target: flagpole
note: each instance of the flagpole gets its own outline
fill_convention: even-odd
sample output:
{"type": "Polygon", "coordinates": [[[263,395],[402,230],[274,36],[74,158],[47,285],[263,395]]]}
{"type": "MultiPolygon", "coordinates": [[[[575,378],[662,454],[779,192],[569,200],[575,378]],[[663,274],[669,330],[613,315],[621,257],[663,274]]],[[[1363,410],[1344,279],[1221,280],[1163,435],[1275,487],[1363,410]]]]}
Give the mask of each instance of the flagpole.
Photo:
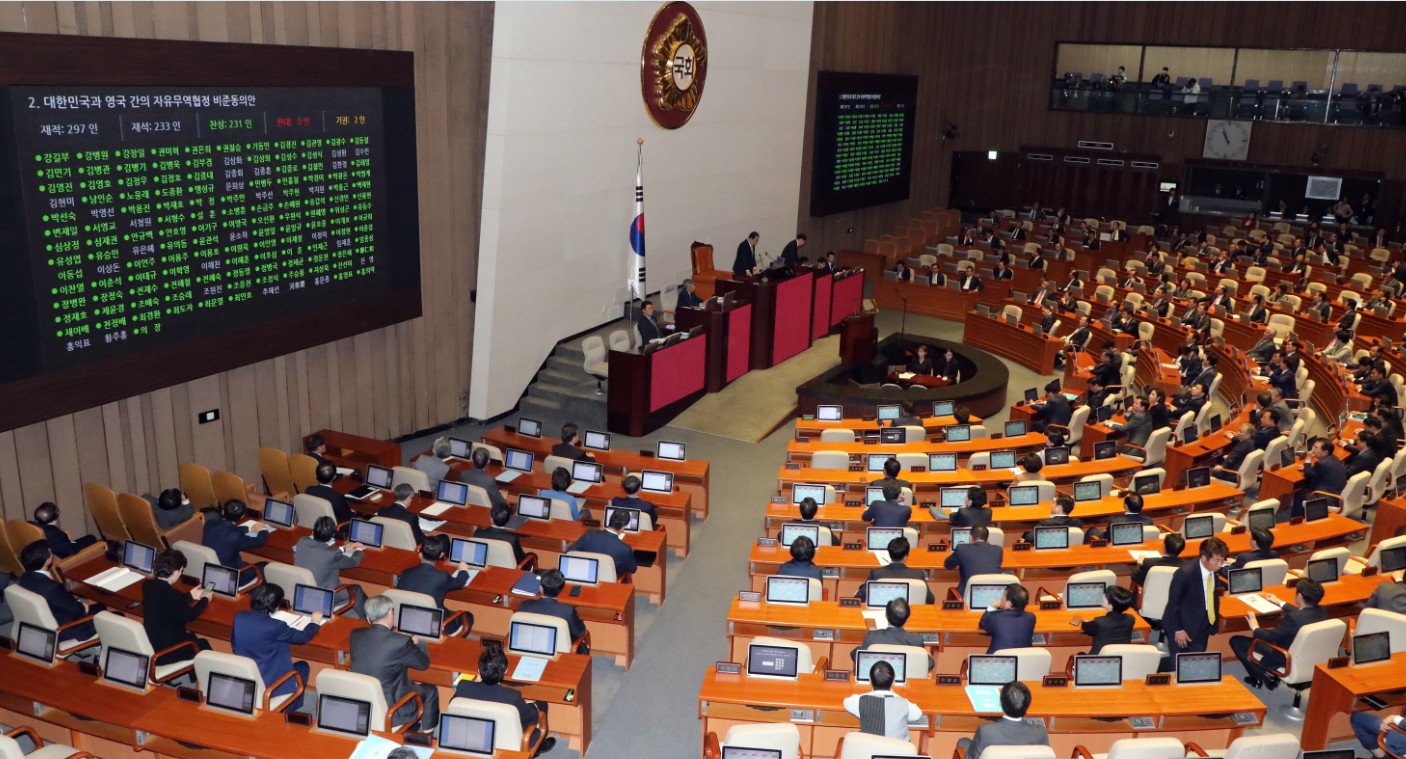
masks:
{"type": "MultiPolygon", "coordinates": [[[[642,312],[642,305],[645,294],[645,286],[643,278],[637,276],[639,263],[632,258],[631,266],[636,267],[627,273],[630,289],[630,298],[627,303],[626,316],[627,320],[633,322],[637,311],[642,312]],[[638,291],[634,286],[638,284],[638,291]]],[[[637,196],[642,190],[642,172],[643,158],[642,154],[643,138],[637,136],[637,196]]],[[[637,207],[642,209],[642,205],[637,202],[637,207]]]]}

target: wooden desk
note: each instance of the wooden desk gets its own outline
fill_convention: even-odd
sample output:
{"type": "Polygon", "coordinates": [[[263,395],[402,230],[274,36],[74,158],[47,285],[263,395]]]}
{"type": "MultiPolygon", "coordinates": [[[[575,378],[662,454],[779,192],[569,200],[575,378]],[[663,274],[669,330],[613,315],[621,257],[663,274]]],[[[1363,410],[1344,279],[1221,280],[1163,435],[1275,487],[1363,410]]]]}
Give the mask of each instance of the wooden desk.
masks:
{"type": "MultiPolygon", "coordinates": [[[[1358,574],[1345,574],[1337,581],[1324,584],[1325,594],[1319,605],[1328,610],[1330,617],[1355,617],[1360,610],[1359,606],[1367,600],[1380,583],[1394,580],[1392,574],[1379,574],[1368,577],[1358,574]]],[[[1252,611],[1243,601],[1228,595],[1221,598],[1221,609],[1220,632],[1248,630],[1243,618],[1252,611]]],[[[1296,593],[1291,587],[1282,586],[1265,587],[1260,595],[1271,594],[1284,601],[1292,601],[1296,593]]],[[[1277,618],[1278,613],[1260,617],[1277,618]]]]}
{"type": "Polygon", "coordinates": [[[1306,710],[1301,739],[1303,750],[1320,750],[1326,748],[1329,743],[1354,736],[1346,719],[1352,712],[1358,711],[1357,698],[1362,696],[1395,692],[1387,700],[1393,704],[1392,712],[1397,711],[1402,700],[1400,692],[1406,688],[1406,653],[1396,653],[1390,661],[1359,667],[1350,665],[1339,669],[1328,669],[1325,664],[1315,667],[1312,682],[1312,695],[1306,710]]]}
{"type": "Polygon", "coordinates": [[[323,429],[314,434],[322,436],[327,445],[326,458],[340,466],[354,469],[365,475],[367,464],[374,464],[385,467],[400,466],[403,462],[403,454],[399,444],[328,429],[323,429]]]}
{"type": "Polygon", "coordinates": [[[1043,336],[1037,336],[1024,325],[1018,327],[1007,324],[1004,320],[984,318],[973,310],[966,314],[963,343],[985,350],[1022,365],[1041,375],[1051,375],[1054,371],[1056,355],[1062,346],[1062,340],[1043,336]]]}
{"type": "MultiPolygon", "coordinates": [[[[603,465],[607,473],[623,477],[628,472],[639,472],[645,469],[673,472],[675,486],[691,494],[693,511],[704,520],[708,514],[708,494],[710,475],[710,462],[703,459],[688,459],[684,461],[673,461],[655,457],[652,452],[615,449],[608,451],[591,451],[597,462],[603,465]]],[[[555,439],[535,438],[519,434],[510,424],[484,431],[480,440],[501,449],[512,448],[533,452],[536,461],[540,461],[550,454],[555,439]]]]}
{"type": "MultiPolygon", "coordinates": [[[[1047,440],[1045,434],[1033,432],[1014,437],[993,437],[975,438],[962,442],[933,442],[878,445],[856,442],[804,442],[790,441],[787,446],[787,463],[808,464],[816,451],[841,451],[849,454],[851,462],[863,462],[869,454],[930,453],[955,453],[964,458],[969,458],[972,453],[1014,449],[1019,454],[1040,450],[1046,445],[1047,440]]],[[[881,475],[882,471],[870,474],[881,475]]]]}
{"type": "Polygon", "coordinates": [[[749,345],[753,307],[750,303],[719,304],[717,300],[710,300],[701,308],[683,308],[675,311],[675,322],[679,332],[701,327],[707,336],[704,387],[707,392],[717,392],[748,371],[749,345]]]}
{"type": "Polygon", "coordinates": [[[705,394],[705,370],[708,334],[699,334],[683,341],[656,348],[652,346],[625,351],[611,350],[609,354],[609,381],[607,389],[607,426],[610,431],[639,437],[663,426],[705,394]]]}
{"type": "Polygon", "coordinates": [[[1383,540],[1394,536],[1398,530],[1406,525],[1406,499],[1399,497],[1390,499],[1383,499],[1379,501],[1369,540],[1370,547],[1374,547],[1383,540]]]}
{"type": "MultiPolygon", "coordinates": [[[[857,417],[848,417],[837,421],[831,422],[802,418],[796,420],[795,438],[796,442],[818,442],[823,431],[831,429],[845,429],[859,434],[868,433],[877,434],[881,427],[880,422],[875,419],[865,419],[857,417]]],[[[940,438],[945,427],[957,423],[953,415],[919,417],[925,429],[926,439],[931,441],[940,438]]],[[[970,417],[970,424],[980,424],[983,420],[977,417],[970,417]]]]}
{"type": "Polygon", "coordinates": [[[814,304],[814,280],[817,270],[797,265],[788,272],[785,268],[771,269],[762,275],[717,282],[717,294],[736,292],[737,297],[752,303],[750,350],[750,369],[765,369],[782,362],[808,348],[812,340],[812,316],[814,304]]]}
{"type": "MultiPolygon", "coordinates": [[[[906,473],[905,479],[912,483],[916,492],[934,492],[946,487],[965,485],[978,485],[990,490],[996,489],[998,485],[1014,482],[1014,476],[1009,470],[1003,469],[977,471],[960,468],[952,472],[906,473]]],[[[834,485],[838,491],[844,488],[861,493],[868,482],[874,478],[867,472],[782,467],[778,476],[778,492],[789,493],[790,485],[798,483],[820,483],[834,485]]],[[[1045,467],[1040,471],[1045,479],[1056,483],[1069,482],[1094,474],[1110,474],[1116,477],[1132,474],[1143,467],[1140,463],[1121,455],[1114,458],[1094,461],[1083,461],[1045,467]]]]}

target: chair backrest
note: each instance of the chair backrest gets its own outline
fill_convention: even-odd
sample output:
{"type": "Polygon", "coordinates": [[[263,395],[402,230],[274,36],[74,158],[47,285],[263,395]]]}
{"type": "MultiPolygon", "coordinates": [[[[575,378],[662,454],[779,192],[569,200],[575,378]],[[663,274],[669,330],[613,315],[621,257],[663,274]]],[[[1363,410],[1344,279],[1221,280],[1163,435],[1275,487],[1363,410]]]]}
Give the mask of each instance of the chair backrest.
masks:
{"type": "MultiPolygon", "coordinates": [[[[1056,494],[1055,484],[1051,481],[1047,480],[1030,480],[1019,483],[1023,486],[1036,486],[1040,502],[1052,501],[1056,494]]],[[[1073,456],[1070,461],[1074,461],[1073,456]]]]}
{"type": "Polygon", "coordinates": [[[466,505],[477,506],[485,508],[491,508],[492,502],[487,490],[480,486],[470,484],[466,484],[466,505]]]}
{"type": "Polygon", "coordinates": [[[96,614],[93,621],[101,642],[101,650],[100,661],[105,661],[107,651],[111,646],[150,657],[155,653],[141,621],[131,617],[120,616],[110,611],[101,611],[96,614]]]}
{"type": "Polygon", "coordinates": [[[725,735],[722,744],[723,748],[731,746],[776,750],[781,751],[781,759],[795,759],[799,756],[801,736],[798,727],[791,723],[763,723],[761,724],[740,724],[731,726],[725,735]]]}
{"type": "Polygon", "coordinates": [[[218,501],[214,489],[211,472],[207,467],[195,462],[181,462],[178,466],[179,479],[181,488],[196,510],[215,505],[218,501]]]}
{"type": "Polygon", "coordinates": [[[393,613],[398,618],[399,609],[403,605],[407,605],[433,609],[438,607],[433,597],[422,593],[395,588],[388,588],[381,592],[385,597],[393,603],[393,613]]]}
{"type": "Polygon", "coordinates": [[[431,484],[427,473],[413,467],[395,466],[393,470],[393,476],[392,483],[393,487],[403,483],[411,485],[416,491],[431,491],[431,484]]]}
{"type": "MultiPolygon", "coordinates": [[[[7,545],[14,548],[18,560],[18,554],[22,552],[25,547],[36,541],[44,539],[43,529],[32,523],[21,520],[7,520],[0,527],[4,534],[3,539],[7,545]]],[[[22,566],[19,573],[23,572],[22,566]]]]}
{"type": "MultiPolygon", "coordinates": [[[[904,443],[919,442],[923,442],[926,438],[926,431],[924,427],[919,425],[905,425],[903,428],[905,434],[904,439],[904,443]]],[[[972,425],[971,430],[971,435],[973,439],[987,436],[985,433],[985,428],[981,425],[972,425]]]]}
{"type": "Polygon", "coordinates": [[[1039,681],[1050,672],[1053,662],[1053,656],[1048,648],[1031,646],[998,650],[997,655],[1017,656],[1017,680],[1026,681],[1039,681]]]}
{"type": "Polygon", "coordinates": [[[1003,585],[1012,584],[1017,584],[1021,581],[1016,576],[1007,574],[979,574],[971,576],[968,581],[964,594],[964,603],[967,608],[971,608],[971,597],[973,586],[980,585],[992,585],[999,584],[1003,585]]]}
{"type": "Polygon", "coordinates": [[[1406,651],[1406,615],[1386,610],[1369,608],[1360,612],[1355,629],[1356,636],[1378,632],[1387,632],[1389,636],[1391,654],[1406,651]]]}
{"type": "Polygon", "coordinates": [[[1158,620],[1162,618],[1168,600],[1172,577],[1176,570],[1174,566],[1156,566],[1149,570],[1144,580],[1141,606],[1139,610],[1139,615],[1147,619],[1158,620]]]}
{"type": "Polygon", "coordinates": [[[120,514],[128,533],[132,539],[160,549],[166,544],[155,521],[155,517],[150,503],[141,497],[128,493],[118,493],[117,500],[120,514]]]}
{"type": "Polygon", "coordinates": [[[315,587],[317,583],[312,571],[306,568],[279,562],[268,562],[263,569],[264,583],[280,587],[283,591],[287,599],[293,599],[297,585],[301,584],[315,587]]]}
{"type": "MultiPolygon", "coordinates": [[[[518,567],[516,555],[508,541],[492,538],[479,537],[474,539],[487,544],[486,565],[514,569],[518,567]]],[[[604,567],[600,571],[605,572],[604,567]]]]}
{"type": "MultiPolygon", "coordinates": [[[[570,521],[572,517],[570,505],[566,501],[552,497],[549,504],[549,518],[552,520],[563,520],[570,521]]],[[[641,530],[646,529],[642,523],[651,521],[648,514],[641,513],[641,530]]]]}
{"type": "Polygon", "coordinates": [[[838,759],[871,759],[875,756],[888,756],[911,757],[919,756],[917,748],[909,741],[868,734],[853,730],[842,737],[838,759]]]}
{"type": "Polygon", "coordinates": [[[261,475],[267,492],[292,494],[298,492],[292,477],[287,453],[281,449],[268,447],[262,447],[257,450],[261,475]]]}
{"type": "Polygon", "coordinates": [[[1280,734],[1243,736],[1234,740],[1224,753],[1224,759],[1297,759],[1300,751],[1300,739],[1292,734],[1280,734]]]}
{"type": "MultiPolygon", "coordinates": [[[[22,587],[17,583],[12,583],[4,589],[5,604],[10,607],[14,617],[13,631],[18,631],[18,623],[23,622],[48,630],[57,630],[58,624],[45,599],[41,596],[22,587]]],[[[10,632],[9,637],[14,641],[16,632],[10,632]]]]}
{"type": "Polygon", "coordinates": [[[330,502],[323,498],[302,493],[293,496],[293,504],[295,511],[297,526],[310,529],[314,527],[317,519],[324,516],[336,519],[335,512],[330,502]]]}
{"type": "Polygon", "coordinates": [[[475,442],[471,444],[471,453],[481,448],[489,451],[490,461],[502,463],[504,459],[503,452],[499,447],[485,443],[479,442],[475,442]]]}
{"type": "Polygon", "coordinates": [[[1353,518],[1361,518],[1368,484],[1372,476],[1371,472],[1364,471],[1356,474],[1349,478],[1341,495],[1342,502],[1341,514],[1346,517],[1353,518]]]}
{"type": "Polygon", "coordinates": [[[409,524],[403,520],[395,518],[378,516],[370,519],[369,521],[383,526],[382,546],[387,547],[401,549],[414,552],[418,550],[413,530],[409,524]]]}
{"type": "Polygon", "coordinates": [[[873,644],[865,648],[865,650],[895,653],[901,653],[905,655],[905,673],[908,679],[925,679],[929,672],[929,655],[926,649],[916,646],[893,644],[873,644]]]}
{"type": "Polygon", "coordinates": [[[832,428],[821,431],[820,442],[855,442],[855,434],[853,430],[842,428],[832,428]]]}
{"type": "Polygon", "coordinates": [[[1166,456],[1166,448],[1170,437],[1171,431],[1166,428],[1160,428],[1152,433],[1145,448],[1146,455],[1142,463],[1146,466],[1158,465],[1162,464],[1166,456]]]}
{"type": "Polygon", "coordinates": [[[1244,565],[1244,569],[1257,568],[1261,569],[1262,583],[1264,587],[1278,586],[1284,583],[1289,567],[1287,561],[1280,559],[1263,559],[1249,562],[1244,565]]]}
{"type": "Polygon", "coordinates": [[[1350,550],[1346,547],[1335,547],[1316,551],[1309,557],[1309,562],[1330,558],[1335,559],[1337,563],[1337,572],[1339,576],[1344,575],[1349,560],[1351,556],[1350,550]]]}
{"type": "MultiPolygon", "coordinates": [[[[1117,575],[1111,570],[1102,569],[1071,573],[1066,582],[1066,587],[1072,583],[1081,583],[1102,582],[1105,588],[1117,584],[1117,575]]],[[[1070,545],[1076,545],[1071,536],[1070,545]]]]}
{"type": "Polygon", "coordinates": [[[221,503],[231,500],[250,501],[250,493],[244,480],[236,474],[226,471],[216,471],[210,474],[216,502],[221,503]]]}
{"type": "Polygon", "coordinates": [[[513,622],[519,622],[552,628],[556,630],[555,641],[555,652],[559,654],[568,653],[574,649],[567,621],[563,617],[518,611],[512,614],[509,619],[510,627],[513,622]]]}
{"type": "Polygon", "coordinates": [[[845,451],[827,450],[813,452],[810,467],[814,469],[837,470],[847,471],[849,464],[849,456],[845,451]]]}
{"type": "Polygon", "coordinates": [[[1069,434],[1068,438],[1066,442],[1071,445],[1081,442],[1085,427],[1091,412],[1090,406],[1084,405],[1074,411],[1068,426],[1069,434]]]}
{"type": "MultiPolygon", "coordinates": [[[[983,749],[981,756],[985,759],[1055,759],[1054,748],[1047,746],[1005,745],[992,745],[983,749]]],[[[969,759],[978,759],[976,756],[969,759]]]]}
{"type": "Polygon", "coordinates": [[[1185,748],[1178,738],[1132,738],[1116,740],[1110,747],[1105,759],[1179,759],[1185,755],[1185,748]]]}
{"type": "Polygon", "coordinates": [[[18,549],[14,548],[4,531],[0,531],[0,572],[6,572],[17,575],[22,574],[24,570],[19,558],[19,554],[22,548],[18,549]]]}
{"type": "MultiPolygon", "coordinates": [[[[629,351],[631,348],[631,339],[630,335],[626,330],[620,329],[610,331],[608,338],[608,346],[610,350],[621,351],[629,351]]],[[[605,358],[604,351],[598,358],[604,360],[605,358]]]]}
{"type": "Polygon", "coordinates": [[[606,554],[594,552],[578,551],[566,551],[561,556],[595,559],[598,564],[598,573],[597,578],[598,582],[617,582],[618,579],[613,558],[606,554]]]}
{"type": "Polygon", "coordinates": [[[1283,680],[1287,684],[1292,685],[1310,681],[1315,667],[1338,655],[1347,627],[1346,622],[1340,619],[1330,619],[1301,627],[1288,649],[1290,658],[1289,669],[1283,680]]]}
{"type": "MultiPolygon", "coordinates": [[[[217,673],[252,681],[255,687],[254,696],[255,709],[261,708],[264,696],[265,688],[258,666],[251,658],[208,650],[197,653],[193,661],[198,688],[208,697],[210,674],[217,673]]],[[[287,699],[287,695],[271,699],[275,704],[287,699]]]]}
{"type": "Polygon", "coordinates": [[[317,484],[316,471],[318,464],[317,460],[305,454],[300,453],[288,455],[288,465],[293,484],[297,492],[302,492],[317,484]]]}
{"type": "Polygon", "coordinates": [[[1372,549],[1367,558],[1367,566],[1380,567],[1380,561],[1381,553],[1386,550],[1402,546],[1406,546],[1406,535],[1383,539],[1372,549]]]}
{"type": "Polygon", "coordinates": [[[554,472],[557,468],[564,468],[569,474],[573,469],[573,460],[562,456],[549,455],[543,458],[543,471],[549,475],[554,472]]]}
{"type": "MultiPolygon", "coordinates": [[[[131,538],[122,520],[115,492],[109,488],[97,483],[89,482],[84,484],[85,501],[101,534],[105,539],[115,541],[125,541],[131,538]]],[[[23,547],[17,547],[16,552],[23,547]]]]}
{"type": "Polygon", "coordinates": [[[1144,680],[1148,674],[1155,673],[1158,669],[1163,653],[1154,645],[1148,644],[1109,644],[1102,648],[1099,655],[1118,656],[1123,660],[1122,672],[1124,680],[1144,680]]]}
{"type": "Polygon", "coordinates": [[[814,668],[813,652],[811,648],[803,642],[799,642],[795,640],[765,636],[758,636],[752,640],[751,645],[758,645],[782,648],[793,648],[797,650],[797,674],[805,674],[813,672],[814,668]]]}
{"type": "Polygon", "coordinates": [[[1018,305],[1007,305],[1003,307],[1002,314],[1003,318],[1013,317],[1018,321],[1023,317],[1023,311],[1018,305]]]}
{"type": "Polygon", "coordinates": [[[1238,471],[1241,487],[1248,487],[1258,482],[1264,458],[1264,451],[1256,450],[1247,455],[1238,471]]]}
{"type": "Polygon", "coordinates": [[[327,667],[319,671],[315,678],[315,689],[319,695],[328,695],[370,703],[370,712],[369,723],[372,730],[385,730],[388,707],[384,692],[378,679],[372,676],[327,667]]]}
{"type": "Polygon", "coordinates": [[[451,698],[443,713],[487,720],[494,722],[494,751],[523,751],[524,732],[517,708],[511,704],[477,700],[460,697],[451,698]]]}

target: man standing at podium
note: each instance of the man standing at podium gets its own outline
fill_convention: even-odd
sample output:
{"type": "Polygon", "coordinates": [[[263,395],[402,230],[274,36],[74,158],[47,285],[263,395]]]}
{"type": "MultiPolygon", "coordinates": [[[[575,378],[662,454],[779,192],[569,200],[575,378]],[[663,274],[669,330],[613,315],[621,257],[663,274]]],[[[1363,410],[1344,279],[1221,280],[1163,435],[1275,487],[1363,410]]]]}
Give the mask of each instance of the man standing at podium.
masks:
{"type": "Polygon", "coordinates": [[[745,240],[739,244],[732,269],[733,277],[739,278],[748,274],[757,268],[757,262],[755,250],[760,238],[758,231],[752,231],[745,240]]]}
{"type": "Polygon", "coordinates": [[[806,245],[807,238],[804,233],[797,233],[795,239],[787,243],[781,255],[780,260],[783,265],[793,266],[801,264],[801,258],[798,250],[806,245]]]}

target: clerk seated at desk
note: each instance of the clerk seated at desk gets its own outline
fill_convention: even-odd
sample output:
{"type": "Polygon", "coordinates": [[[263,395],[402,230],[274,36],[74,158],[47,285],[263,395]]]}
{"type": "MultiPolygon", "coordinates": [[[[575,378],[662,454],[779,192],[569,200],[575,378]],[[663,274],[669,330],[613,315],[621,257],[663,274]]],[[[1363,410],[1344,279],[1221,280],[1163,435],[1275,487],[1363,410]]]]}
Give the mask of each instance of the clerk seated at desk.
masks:
{"type": "Polygon", "coordinates": [[[780,565],[776,573],[779,576],[801,577],[813,579],[818,581],[823,579],[823,571],[813,563],[816,546],[808,537],[801,536],[794,539],[789,548],[791,560],[780,565]]]}
{"type": "MultiPolygon", "coordinates": [[[[528,744],[534,744],[541,736],[541,730],[538,726],[539,715],[547,711],[547,703],[526,701],[519,689],[504,685],[503,680],[508,672],[508,660],[502,649],[502,642],[486,640],[478,662],[478,677],[475,681],[472,675],[460,675],[455,684],[454,697],[472,700],[499,703],[511,705],[518,711],[523,732],[531,731],[528,744]]],[[[552,750],[556,744],[556,739],[550,736],[543,739],[533,756],[539,756],[552,750]]]]}
{"type": "Polygon", "coordinates": [[[560,618],[567,623],[569,633],[573,641],[581,641],[576,650],[578,654],[589,655],[590,651],[589,647],[584,639],[587,629],[575,606],[560,602],[558,598],[565,585],[564,575],[557,569],[548,569],[540,574],[542,597],[523,601],[518,609],[523,612],[541,614],[560,618]]]}
{"type": "MultiPolygon", "coordinates": [[[[922,637],[903,629],[911,614],[911,608],[907,600],[901,597],[890,600],[885,607],[885,617],[889,627],[867,631],[861,645],[851,651],[851,660],[855,661],[859,652],[873,645],[900,645],[926,648],[922,637]]],[[[931,654],[928,655],[928,668],[932,668],[934,664],[931,654]]]]}
{"type": "Polygon", "coordinates": [[[1069,401],[1061,394],[1059,380],[1054,380],[1045,386],[1046,399],[1044,403],[1035,404],[1032,409],[1039,419],[1032,426],[1035,431],[1043,433],[1051,425],[1067,426],[1071,420],[1073,411],[1069,401]]]}
{"type": "MultiPolygon", "coordinates": [[[[1248,422],[1241,425],[1231,438],[1231,447],[1223,453],[1222,457],[1212,472],[1213,476],[1233,483],[1238,482],[1238,471],[1247,456],[1257,449],[1254,438],[1256,429],[1248,422]]],[[[1278,437],[1277,424],[1273,428],[1273,435],[1278,437]]]]}
{"type": "Polygon", "coordinates": [[[864,511],[861,516],[862,521],[869,523],[876,527],[906,527],[910,521],[912,508],[901,501],[902,489],[894,482],[889,482],[883,486],[883,500],[871,503],[864,511]]]}
{"type": "MultiPolygon", "coordinates": [[[[252,659],[258,667],[266,689],[290,672],[296,672],[304,684],[309,683],[310,665],[305,661],[292,662],[291,645],[304,645],[311,641],[319,631],[324,616],[319,611],[311,615],[311,621],[300,631],[271,616],[281,607],[285,598],[283,589],[275,584],[262,584],[249,593],[251,610],[236,612],[231,629],[231,649],[234,654],[252,659]]],[[[273,696],[292,694],[296,689],[295,683],[289,679],[272,692],[273,696]]],[[[303,703],[301,694],[286,707],[286,711],[298,711],[303,703]]]]}
{"type": "MultiPolygon", "coordinates": [[[[429,596],[440,610],[445,610],[445,598],[448,592],[466,587],[474,577],[469,573],[467,563],[460,561],[452,572],[439,569],[437,565],[448,553],[449,539],[442,535],[430,534],[421,546],[421,563],[404,571],[397,579],[396,586],[402,590],[419,593],[429,596]]],[[[459,634],[461,623],[457,620],[443,632],[447,635],[454,636],[459,634]]],[[[464,611],[465,618],[471,629],[474,619],[472,613],[464,611]]]]}
{"type": "MultiPolygon", "coordinates": [[[[1307,493],[1320,492],[1339,494],[1345,490],[1347,478],[1345,465],[1334,455],[1334,442],[1325,438],[1316,438],[1308,451],[1307,461],[1303,466],[1304,481],[1307,493]]],[[[1299,492],[1296,496],[1292,514],[1296,516],[1303,514],[1304,492],[1299,492]]]]}
{"type": "MultiPolygon", "coordinates": [[[[818,513],[818,505],[814,498],[807,496],[798,504],[799,513],[801,518],[797,520],[790,520],[784,524],[806,525],[827,526],[820,523],[815,519],[818,513]]],[[[839,545],[839,539],[834,535],[833,531],[829,531],[830,537],[830,545],[839,545]]]]}
{"type": "Polygon", "coordinates": [[[922,713],[919,707],[891,690],[896,674],[891,664],[885,660],[874,663],[869,673],[869,679],[873,690],[866,694],[855,693],[845,698],[843,704],[847,712],[860,719],[861,732],[902,741],[908,740],[910,724],[922,720],[922,713]]]}
{"type": "Polygon", "coordinates": [[[1126,613],[1134,602],[1135,596],[1131,590],[1115,584],[1106,586],[1102,603],[1105,614],[1088,620],[1083,620],[1077,617],[1071,619],[1071,625],[1079,625],[1082,632],[1092,638],[1089,654],[1098,655],[1106,645],[1127,644],[1132,643],[1132,633],[1135,621],[1134,616],[1126,613]]]}
{"type": "MultiPolygon", "coordinates": [[[[592,517],[589,509],[581,508],[579,498],[575,495],[566,491],[572,483],[571,474],[565,467],[556,467],[551,474],[551,489],[540,489],[538,493],[540,497],[562,501],[568,505],[573,520],[587,519],[592,517]]],[[[508,507],[506,501],[499,497],[504,507],[508,507]]],[[[486,451],[479,449],[475,454],[482,450],[487,458],[486,451]]],[[[495,507],[499,504],[495,502],[495,507]]]]}
{"type": "Polygon", "coordinates": [[[1037,617],[1026,609],[1029,602],[1029,592],[1019,584],[1013,583],[1005,586],[1002,597],[991,604],[983,613],[979,621],[979,628],[991,636],[986,654],[993,654],[1006,649],[1031,647],[1037,617]]]}
{"type": "Polygon", "coordinates": [[[1110,517],[1102,532],[1092,528],[1089,532],[1090,537],[1106,537],[1114,524],[1134,523],[1146,526],[1154,524],[1154,520],[1142,513],[1144,505],[1143,496],[1136,493],[1126,493],[1123,497],[1124,512],[1110,517]]]}
{"type": "Polygon", "coordinates": [[[988,542],[989,530],[984,526],[971,527],[971,542],[955,547],[944,560],[944,568],[949,569],[957,569],[959,573],[958,594],[964,594],[969,578],[977,575],[1002,573],[1003,548],[988,542]]]}
{"type": "Polygon", "coordinates": [[[950,348],[946,348],[938,359],[934,362],[934,374],[938,376],[942,377],[950,382],[957,382],[961,368],[955,354],[950,348]]]}
{"type": "Polygon", "coordinates": [[[929,348],[925,345],[919,345],[915,350],[914,356],[907,362],[907,372],[918,375],[929,376],[935,374],[935,366],[933,361],[929,356],[929,348]]]}
{"type": "Polygon", "coordinates": [[[644,301],[641,306],[638,317],[635,322],[642,341],[647,343],[664,337],[664,327],[659,323],[656,313],[655,305],[650,301],[644,301]]]}
{"type": "Polygon", "coordinates": [[[506,527],[512,516],[511,510],[506,506],[494,506],[490,511],[491,526],[480,527],[475,530],[474,537],[480,539],[501,541],[511,546],[516,564],[520,567],[526,558],[526,554],[521,544],[520,536],[506,527]]]}
{"type": "Polygon", "coordinates": [[[640,477],[632,474],[623,479],[621,486],[625,495],[613,497],[610,506],[637,510],[649,517],[651,525],[657,530],[661,528],[655,505],[638,497],[642,484],[640,477]]]}
{"type": "Polygon", "coordinates": [[[618,509],[612,511],[608,520],[608,528],[588,530],[569,547],[567,551],[579,551],[603,553],[612,557],[618,577],[637,571],[638,565],[633,549],[625,542],[623,533],[630,521],[630,512],[618,509]]]}
{"type": "MultiPolygon", "coordinates": [[[[244,502],[231,499],[220,507],[207,509],[203,527],[202,544],[214,551],[223,567],[241,568],[238,583],[241,588],[257,579],[255,568],[246,566],[240,553],[263,547],[269,538],[269,530],[267,526],[252,536],[238,524],[247,516],[247,507],[244,502]]],[[[257,566],[265,566],[268,562],[259,562],[257,566]]]]}
{"type": "MultiPolygon", "coordinates": [[[[912,579],[926,582],[928,578],[925,570],[907,567],[905,563],[911,549],[909,541],[902,536],[889,541],[887,552],[890,561],[888,565],[879,567],[870,571],[865,583],[859,587],[857,595],[861,600],[867,600],[867,582],[903,579],[912,579]]],[[[932,590],[928,586],[925,603],[932,604],[936,601],[932,590]]]]}
{"type": "Polygon", "coordinates": [[[154,664],[165,665],[194,658],[198,651],[211,650],[211,644],[187,630],[187,624],[199,617],[208,606],[212,592],[197,585],[189,592],[183,592],[174,588],[187,564],[187,558],[179,551],[168,549],[157,554],[153,563],[153,577],[141,583],[143,617],[142,622],[150,643],[155,651],[161,651],[188,641],[196,645],[196,649],[181,648],[156,659],[154,664]]]}
{"type": "Polygon", "coordinates": [[[696,288],[692,279],[685,279],[682,283],[677,292],[676,310],[683,308],[702,308],[703,302],[701,298],[696,294],[696,288]]]}
{"type": "Polygon", "coordinates": [[[579,446],[580,441],[578,424],[568,422],[562,426],[561,433],[561,442],[554,445],[551,451],[551,455],[582,461],[594,462],[595,458],[589,453],[583,450],[579,446]]]}
{"type": "MultiPolygon", "coordinates": [[[[431,661],[427,643],[412,635],[395,630],[396,604],[387,596],[376,596],[366,600],[365,607],[369,625],[352,630],[349,635],[349,668],[352,672],[376,678],[380,683],[387,704],[393,704],[413,691],[421,696],[423,708],[420,718],[410,729],[419,732],[432,732],[440,721],[439,688],[432,684],[411,682],[407,670],[428,670],[431,661]]],[[[414,716],[416,708],[412,700],[395,712],[394,722],[406,725],[414,716]]]]}
{"type": "MultiPolygon", "coordinates": [[[[41,539],[28,544],[21,552],[21,563],[25,571],[18,580],[19,586],[42,597],[59,626],[66,625],[103,610],[104,606],[80,599],[68,591],[61,582],[54,579],[53,572],[54,557],[46,541],[41,539]]],[[[87,640],[97,635],[95,627],[91,620],[64,630],[59,636],[59,641],[64,643],[87,640]]]]}

